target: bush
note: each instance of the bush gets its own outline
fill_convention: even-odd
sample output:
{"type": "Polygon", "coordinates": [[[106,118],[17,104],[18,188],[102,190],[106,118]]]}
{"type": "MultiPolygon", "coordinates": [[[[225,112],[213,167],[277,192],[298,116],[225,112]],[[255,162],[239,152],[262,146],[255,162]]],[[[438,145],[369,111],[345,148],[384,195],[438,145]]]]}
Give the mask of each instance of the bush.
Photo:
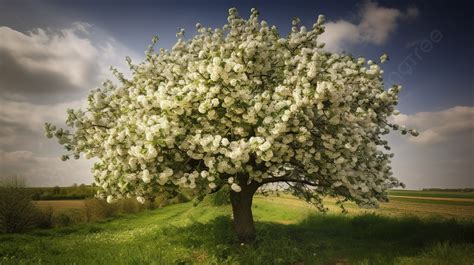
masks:
{"type": "Polygon", "coordinates": [[[89,222],[97,220],[114,216],[118,213],[118,204],[108,204],[105,200],[95,199],[86,199],[84,203],[84,208],[86,220],[87,221],[89,222]]]}
{"type": "Polygon", "coordinates": [[[141,207],[141,210],[152,210],[156,209],[156,206],[155,201],[149,201],[147,200],[142,206],[144,207],[141,207]]]}
{"type": "Polygon", "coordinates": [[[64,187],[54,186],[56,187],[30,187],[26,188],[31,192],[32,200],[76,200],[88,198],[92,198],[95,193],[95,188],[91,186],[81,185],[80,186],[64,187]]]}
{"type": "Polygon", "coordinates": [[[127,198],[127,199],[120,200],[118,203],[120,204],[120,211],[123,213],[134,213],[138,211],[139,210],[139,206],[137,201],[135,199],[131,198],[127,198]]]}
{"type": "Polygon", "coordinates": [[[75,194],[68,195],[64,195],[58,194],[60,195],[47,194],[46,192],[46,194],[38,196],[39,195],[33,195],[32,199],[33,198],[36,200],[81,200],[86,198],[86,196],[84,195],[73,195],[75,194]]]}
{"type": "Polygon", "coordinates": [[[155,205],[159,208],[165,207],[165,206],[169,205],[169,200],[167,196],[162,194],[155,197],[155,205]]]}
{"type": "Polygon", "coordinates": [[[51,228],[53,225],[53,208],[50,206],[46,207],[48,208],[41,209],[37,209],[36,226],[36,227],[41,228],[51,228]]]}
{"type": "Polygon", "coordinates": [[[37,209],[32,201],[30,192],[25,188],[24,181],[16,177],[9,177],[0,179],[0,232],[12,233],[25,231],[33,227],[37,218],[37,209]]]}
{"type": "Polygon", "coordinates": [[[147,197],[145,203],[142,204],[137,202],[137,206],[139,211],[150,210],[152,210],[156,208],[155,199],[155,197],[149,197],[148,199],[147,197]]]}
{"type": "Polygon", "coordinates": [[[53,222],[54,226],[59,227],[69,226],[83,222],[85,218],[84,213],[81,209],[67,209],[69,210],[65,210],[57,212],[53,215],[53,222]]]}
{"type": "Polygon", "coordinates": [[[186,195],[182,193],[178,193],[176,196],[169,200],[169,204],[176,204],[180,203],[189,202],[190,200],[191,199],[186,196],[186,195]]]}

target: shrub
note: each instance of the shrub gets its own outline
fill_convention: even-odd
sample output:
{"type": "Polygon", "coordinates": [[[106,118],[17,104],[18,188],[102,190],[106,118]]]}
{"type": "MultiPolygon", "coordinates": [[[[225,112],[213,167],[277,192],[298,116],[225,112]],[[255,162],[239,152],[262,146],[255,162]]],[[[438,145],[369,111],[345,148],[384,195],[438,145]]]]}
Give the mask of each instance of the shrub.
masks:
{"type": "Polygon", "coordinates": [[[69,226],[83,222],[85,218],[84,213],[81,209],[66,209],[68,210],[59,211],[53,214],[53,222],[54,226],[59,227],[69,226]]]}
{"type": "Polygon", "coordinates": [[[20,232],[27,230],[33,227],[35,223],[37,215],[37,209],[32,201],[30,192],[25,188],[24,181],[17,177],[8,177],[0,179],[0,231],[9,233],[20,232]]]}
{"type": "Polygon", "coordinates": [[[139,210],[138,201],[137,203],[136,199],[130,198],[126,198],[128,199],[124,199],[118,202],[120,205],[120,211],[123,213],[134,213],[138,211],[139,210]]]}
{"type": "Polygon", "coordinates": [[[155,205],[159,208],[161,208],[165,206],[169,205],[169,201],[167,196],[165,194],[161,194],[157,196],[156,195],[155,201],[155,205]]]}
{"type": "Polygon", "coordinates": [[[190,198],[189,198],[184,194],[180,192],[178,193],[177,194],[177,195],[169,200],[169,204],[174,204],[188,202],[190,201],[190,198]]]}
{"type": "Polygon", "coordinates": [[[53,225],[53,214],[54,212],[52,207],[50,206],[47,207],[43,209],[37,209],[36,226],[36,227],[41,228],[51,228],[53,225]]]}
{"type": "Polygon", "coordinates": [[[65,213],[62,212],[57,214],[54,217],[54,222],[55,226],[69,226],[72,222],[71,218],[65,213]]]}
{"type": "Polygon", "coordinates": [[[73,195],[75,194],[67,195],[60,195],[62,194],[56,195],[45,193],[44,195],[40,195],[40,196],[35,195],[32,197],[36,200],[81,200],[86,198],[86,196],[84,195],[73,195]]]}
{"type": "Polygon", "coordinates": [[[156,205],[154,199],[153,201],[149,201],[147,200],[143,205],[143,207],[144,205],[143,210],[152,210],[156,209],[156,205]]]}
{"type": "Polygon", "coordinates": [[[150,196],[149,198],[148,196],[143,204],[139,203],[138,202],[138,207],[139,211],[150,210],[152,210],[156,208],[156,206],[155,201],[156,197],[150,196]]]}
{"type": "Polygon", "coordinates": [[[88,222],[100,219],[111,217],[116,215],[118,211],[118,204],[108,204],[106,201],[97,199],[93,198],[95,199],[86,199],[84,203],[84,208],[86,220],[88,222]]]}

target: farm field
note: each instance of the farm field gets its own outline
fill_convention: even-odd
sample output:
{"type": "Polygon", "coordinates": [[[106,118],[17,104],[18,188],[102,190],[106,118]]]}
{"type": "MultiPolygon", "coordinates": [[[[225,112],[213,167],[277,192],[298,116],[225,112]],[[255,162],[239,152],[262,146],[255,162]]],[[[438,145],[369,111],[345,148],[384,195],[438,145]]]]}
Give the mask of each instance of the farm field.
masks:
{"type": "Polygon", "coordinates": [[[84,207],[84,200],[53,200],[49,201],[45,200],[43,201],[35,201],[34,203],[41,208],[46,208],[50,207],[56,210],[76,209],[80,209],[84,207]]]}
{"type": "Polygon", "coordinates": [[[451,198],[457,198],[474,199],[474,192],[463,192],[441,191],[431,191],[409,190],[391,190],[390,189],[389,194],[393,196],[405,196],[420,197],[451,198]]]}
{"type": "MultiPolygon", "coordinates": [[[[254,245],[240,245],[234,240],[229,206],[214,207],[205,201],[194,208],[192,203],[184,203],[92,223],[45,230],[38,230],[25,234],[0,235],[0,264],[231,264],[471,264],[474,260],[474,205],[435,204],[397,200],[385,203],[377,210],[360,209],[349,203],[347,207],[349,214],[341,215],[333,200],[328,200],[329,213],[325,215],[319,213],[311,206],[290,196],[272,197],[256,196],[253,209],[257,227],[258,239],[254,245]]],[[[51,202],[39,202],[40,206],[53,203],[63,207],[77,207],[81,201],[55,201],[51,202]]]]}
{"type": "MultiPolygon", "coordinates": [[[[474,198],[472,193],[461,193],[453,192],[447,193],[443,192],[439,193],[419,191],[390,191],[390,201],[386,203],[382,203],[379,209],[362,209],[352,203],[347,203],[346,208],[350,214],[373,213],[388,216],[402,216],[409,215],[421,217],[435,217],[465,219],[474,219],[474,198]],[[453,194],[449,198],[448,194],[453,194]]],[[[34,201],[38,206],[44,208],[50,207],[58,211],[70,209],[82,209],[84,206],[83,200],[54,200],[50,201],[34,201]]],[[[278,203],[292,207],[292,206],[307,208],[308,211],[314,211],[314,207],[295,199],[290,196],[283,196],[278,198],[278,203]]],[[[326,205],[332,213],[339,213],[340,209],[335,203],[335,199],[325,199],[326,205]]],[[[270,203],[275,200],[272,198],[267,200],[270,203]]],[[[256,200],[262,199],[257,196],[256,200]]]]}

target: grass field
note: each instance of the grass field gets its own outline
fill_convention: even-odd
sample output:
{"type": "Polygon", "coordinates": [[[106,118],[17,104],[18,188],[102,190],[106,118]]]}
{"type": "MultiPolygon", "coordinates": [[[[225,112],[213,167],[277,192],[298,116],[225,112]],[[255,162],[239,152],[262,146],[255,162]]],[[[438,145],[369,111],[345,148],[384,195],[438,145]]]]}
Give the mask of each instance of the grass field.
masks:
{"type": "MultiPolygon", "coordinates": [[[[314,208],[307,204],[289,196],[275,197],[256,196],[253,209],[257,227],[258,239],[254,245],[240,245],[234,240],[229,206],[214,207],[205,202],[195,207],[188,203],[168,206],[164,208],[97,222],[69,227],[34,231],[27,234],[0,235],[0,264],[472,264],[474,260],[474,205],[436,204],[426,202],[400,200],[394,199],[377,210],[364,210],[348,204],[349,215],[340,215],[333,200],[326,201],[330,211],[327,215],[318,214],[314,208]]],[[[77,206],[79,202],[55,202],[63,207],[77,206]]],[[[39,202],[43,207],[47,202],[39,202]]],[[[415,197],[411,195],[393,195],[415,197]]]]}

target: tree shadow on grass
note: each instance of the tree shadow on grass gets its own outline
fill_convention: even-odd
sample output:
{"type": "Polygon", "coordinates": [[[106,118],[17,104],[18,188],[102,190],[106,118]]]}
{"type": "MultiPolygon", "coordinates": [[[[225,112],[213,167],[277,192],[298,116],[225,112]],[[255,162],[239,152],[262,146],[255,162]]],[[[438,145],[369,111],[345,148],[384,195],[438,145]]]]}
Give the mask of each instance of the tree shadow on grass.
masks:
{"type": "MultiPolygon", "coordinates": [[[[186,227],[175,227],[166,233],[177,233],[181,236],[177,238],[170,237],[171,244],[179,244],[186,248],[195,250],[195,257],[203,256],[207,259],[217,260],[221,264],[235,262],[242,264],[340,264],[359,262],[371,264],[391,264],[399,257],[407,257],[419,255],[427,248],[439,243],[459,244],[474,243],[474,224],[470,222],[462,222],[442,219],[422,220],[415,217],[391,218],[371,214],[358,216],[326,215],[312,215],[300,223],[288,225],[268,222],[257,222],[256,226],[258,239],[253,245],[241,245],[236,241],[232,228],[232,220],[227,217],[219,217],[205,224],[195,223],[186,227]]],[[[199,262],[199,260],[183,260],[184,263],[191,262],[199,262]]]]}

